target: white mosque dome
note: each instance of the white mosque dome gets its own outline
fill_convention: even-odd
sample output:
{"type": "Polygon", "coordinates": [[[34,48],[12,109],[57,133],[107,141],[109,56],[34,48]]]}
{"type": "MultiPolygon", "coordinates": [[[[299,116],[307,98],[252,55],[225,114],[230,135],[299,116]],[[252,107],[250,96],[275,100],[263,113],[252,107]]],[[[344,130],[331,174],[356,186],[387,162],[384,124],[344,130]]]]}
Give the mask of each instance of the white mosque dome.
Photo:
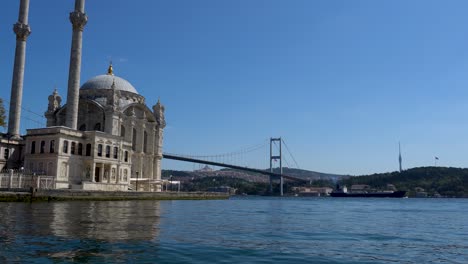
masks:
{"type": "Polygon", "coordinates": [[[80,88],[84,90],[97,89],[112,89],[112,85],[115,84],[115,90],[125,91],[133,93],[138,94],[137,90],[135,89],[133,85],[126,80],[120,77],[113,75],[112,66],[109,66],[108,74],[95,76],[84,83],[80,88]]]}

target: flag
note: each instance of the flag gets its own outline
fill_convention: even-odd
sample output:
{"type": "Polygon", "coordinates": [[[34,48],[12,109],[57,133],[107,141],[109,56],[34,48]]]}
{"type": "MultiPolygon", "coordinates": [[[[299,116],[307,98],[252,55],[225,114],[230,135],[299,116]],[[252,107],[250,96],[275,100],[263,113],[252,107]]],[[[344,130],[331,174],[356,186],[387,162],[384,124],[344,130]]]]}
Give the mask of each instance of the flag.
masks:
{"type": "Polygon", "coordinates": [[[439,158],[437,157],[434,158],[437,160],[439,160],[439,158]]]}

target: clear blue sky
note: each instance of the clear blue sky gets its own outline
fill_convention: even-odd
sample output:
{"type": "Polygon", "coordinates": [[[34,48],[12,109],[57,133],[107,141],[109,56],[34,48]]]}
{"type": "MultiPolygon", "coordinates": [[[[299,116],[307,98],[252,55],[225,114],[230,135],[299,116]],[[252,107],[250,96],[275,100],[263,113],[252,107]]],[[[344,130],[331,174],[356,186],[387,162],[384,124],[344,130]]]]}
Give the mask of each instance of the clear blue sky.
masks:
{"type": "MultiPolygon", "coordinates": [[[[398,169],[398,140],[402,144],[404,168],[434,165],[434,156],[440,157],[439,166],[468,167],[468,28],[468,1],[394,0],[390,1],[306,0],[168,1],[88,0],[85,8],[90,19],[84,33],[81,82],[106,72],[109,58],[113,58],[115,74],[129,80],[146,99],[150,107],[160,97],[166,108],[167,128],[165,132],[164,150],[168,152],[194,154],[213,154],[233,151],[265,141],[269,137],[283,136],[301,168],[330,173],[357,174],[391,171],[398,169]]],[[[35,112],[43,113],[47,107],[47,98],[56,84],[62,97],[66,98],[71,30],[68,14],[75,4],[72,0],[31,0],[29,23],[33,31],[28,40],[23,106],[35,112]]],[[[17,20],[19,1],[3,1],[0,10],[0,97],[9,101],[15,41],[12,26],[17,20]]],[[[268,158],[264,150],[251,164],[260,168],[268,167],[268,158]]],[[[163,168],[186,169],[193,165],[164,161],[163,168]]],[[[22,129],[36,127],[36,123],[23,119],[22,129]]],[[[40,119],[29,113],[23,111],[23,116],[40,119]]]]}

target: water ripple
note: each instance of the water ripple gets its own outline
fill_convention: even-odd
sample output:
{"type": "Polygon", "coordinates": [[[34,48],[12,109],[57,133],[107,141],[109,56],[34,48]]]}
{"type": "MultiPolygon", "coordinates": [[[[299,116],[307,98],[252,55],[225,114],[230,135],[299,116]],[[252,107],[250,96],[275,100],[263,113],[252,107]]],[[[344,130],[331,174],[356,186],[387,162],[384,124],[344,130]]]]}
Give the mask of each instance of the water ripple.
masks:
{"type": "Polygon", "coordinates": [[[220,201],[130,201],[108,202],[66,202],[25,204],[17,203],[0,203],[0,263],[7,263],[234,263],[463,263],[468,259],[468,218],[465,213],[468,208],[468,199],[367,199],[277,198],[249,197],[220,201]]]}

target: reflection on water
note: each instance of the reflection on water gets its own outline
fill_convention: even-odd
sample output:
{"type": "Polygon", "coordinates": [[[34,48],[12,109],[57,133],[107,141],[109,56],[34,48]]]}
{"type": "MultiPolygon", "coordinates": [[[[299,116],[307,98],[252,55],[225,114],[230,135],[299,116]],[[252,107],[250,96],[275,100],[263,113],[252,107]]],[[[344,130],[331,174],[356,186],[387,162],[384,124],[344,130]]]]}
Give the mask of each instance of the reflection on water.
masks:
{"type": "Polygon", "coordinates": [[[150,207],[144,205],[144,202],[138,203],[127,201],[120,201],[118,202],[98,202],[52,203],[52,220],[49,222],[52,233],[57,236],[72,238],[82,238],[111,241],[126,240],[150,240],[154,239],[158,236],[159,230],[158,226],[160,217],[160,202],[152,202],[150,207]]]}
{"type": "Polygon", "coordinates": [[[133,201],[120,201],[116,202],[71,202],[37,203],[30,204],[22,203],[0,203],[0,263],[22,262],[35,263],[43,263],[51,260],[62,260],[87,263],[107,262],[112,263],[119,262],[119,258],[126,259],[128,252],[136,253],[131,247],[115,248],[119,244],[129,245],[148,244],[158,243],[160,214],[160,203],[156,201],[141,201],[137,203],[133,201]]]}
{"type": "Polygon", "coordinates": [[[153,240],[157,238],[159,233],[160,205],[159,201],[151,201],[149,206],[145,201],[137,203],[130,201],[119,201],[115,202],[65,202],[25,204],[21,203],[0,203],[0,241],[7,243],[17,236],[26,235],[34,235],[39,236],[52,234],[59,237],[75,239],[86,239],[111,241],[130,240],[153,240]]]}
{"type": "Polygon", "coordinates": [[[360,199],[247,197],[227,200],[205,201],[146,201],[23,203],[0,203],[0,263],[66,263],[70,262],[91,263],[305,263],[465,263],[468,258],[468,213],[468,199],[360,199]]]}

